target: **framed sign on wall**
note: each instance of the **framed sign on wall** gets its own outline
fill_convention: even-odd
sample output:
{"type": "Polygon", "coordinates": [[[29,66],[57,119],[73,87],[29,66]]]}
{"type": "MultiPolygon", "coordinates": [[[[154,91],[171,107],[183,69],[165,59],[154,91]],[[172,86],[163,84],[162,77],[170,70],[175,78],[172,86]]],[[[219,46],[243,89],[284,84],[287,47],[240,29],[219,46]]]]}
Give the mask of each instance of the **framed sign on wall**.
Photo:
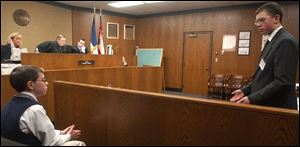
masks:
{"type": "Polygon", "coordinates": [[[238,49],[238,55],[250,55],[250,42],[251,32],[249,31],[240,31],[239,33],[239,37],[238,44],[239,42],[238,49]]]}
{"type": "Polygon", "coordinates": [[[107,23],[107,38],[110,39],[119,39],[119,25],[118,23],[108,22],[107,23]]]}
{"type": "Polygon", "coordinates": [[[124,40],[135,40],[135,25],[124,24],[124,40]]]}

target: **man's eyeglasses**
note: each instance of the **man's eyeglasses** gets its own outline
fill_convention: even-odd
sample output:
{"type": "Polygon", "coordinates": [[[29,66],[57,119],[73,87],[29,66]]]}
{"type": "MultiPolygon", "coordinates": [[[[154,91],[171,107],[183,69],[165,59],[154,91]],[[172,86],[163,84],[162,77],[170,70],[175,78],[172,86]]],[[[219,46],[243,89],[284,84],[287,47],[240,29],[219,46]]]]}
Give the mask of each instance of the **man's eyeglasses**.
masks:
{"type": "Polygon", "coordinates": [[[266,18],[261,18],[257,19],[254,23],[255,25],[259,25],[263,24],[266,20],[266,18]]]}
{"type": "Polygon", "coordinates": [[[40,80],[35,80],[37,81],[41,81],[45,83],[48,81],[46,80],[48,79],[44,78],[40,80]]]}

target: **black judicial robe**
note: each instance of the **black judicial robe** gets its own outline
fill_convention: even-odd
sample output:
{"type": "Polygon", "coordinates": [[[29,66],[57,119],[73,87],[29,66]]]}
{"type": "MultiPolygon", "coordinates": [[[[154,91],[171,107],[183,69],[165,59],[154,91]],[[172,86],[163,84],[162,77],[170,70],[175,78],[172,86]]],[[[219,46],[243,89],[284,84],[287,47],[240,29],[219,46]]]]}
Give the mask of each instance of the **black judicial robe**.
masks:
{"type": "Polygon", "coordinates": [[[4,60],[9,60],[11,56],[11,45],[9,44],[5,44],[7,45],[1,45],[1,62],[6,61],[4,60]]]}
{"type": "Polygon", "coordinates": [[[71,50],[65,46],[59,46],[56,41],[46,41],[41,43],[37,46],[37,47],[40,53],[71,53],[71,50]]]}

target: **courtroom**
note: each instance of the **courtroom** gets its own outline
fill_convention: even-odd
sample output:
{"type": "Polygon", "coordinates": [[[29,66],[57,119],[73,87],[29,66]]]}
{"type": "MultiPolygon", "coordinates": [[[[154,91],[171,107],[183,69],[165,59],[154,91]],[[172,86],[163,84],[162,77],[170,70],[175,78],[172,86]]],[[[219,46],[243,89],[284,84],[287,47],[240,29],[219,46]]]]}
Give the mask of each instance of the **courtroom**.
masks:
{"type": "Polygon", "coordinates": [[[299,146],[299,1],[1,1],[1,146],[146,146],[299,146]]]}

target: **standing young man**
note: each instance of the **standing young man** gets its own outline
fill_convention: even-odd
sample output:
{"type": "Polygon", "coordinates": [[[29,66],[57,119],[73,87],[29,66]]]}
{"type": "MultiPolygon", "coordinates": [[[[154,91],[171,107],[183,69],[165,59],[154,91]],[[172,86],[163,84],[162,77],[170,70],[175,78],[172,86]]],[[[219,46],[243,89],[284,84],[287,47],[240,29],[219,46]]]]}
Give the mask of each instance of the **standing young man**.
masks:
{"type": "Polygon", "coordinates": [[[256,70],[253,76],[252,82],[244,88],[233,92],[234,96],[230,100],[238,103],[253,104],[276,107],[286,108],[293,109],[297,109],[297,100],[295,94],[295,80],[298,61],[299,49],[299,45],[295,38],[291,34],[285,30],[281,24],[283,16],[283,8],[279,4],[272,2],[263,5],[256,10],[256,17],[255,24],[259,31],[264,35],[268,35],[267,43],[265,45],[261,54],[260,60],[256,70]]]}

